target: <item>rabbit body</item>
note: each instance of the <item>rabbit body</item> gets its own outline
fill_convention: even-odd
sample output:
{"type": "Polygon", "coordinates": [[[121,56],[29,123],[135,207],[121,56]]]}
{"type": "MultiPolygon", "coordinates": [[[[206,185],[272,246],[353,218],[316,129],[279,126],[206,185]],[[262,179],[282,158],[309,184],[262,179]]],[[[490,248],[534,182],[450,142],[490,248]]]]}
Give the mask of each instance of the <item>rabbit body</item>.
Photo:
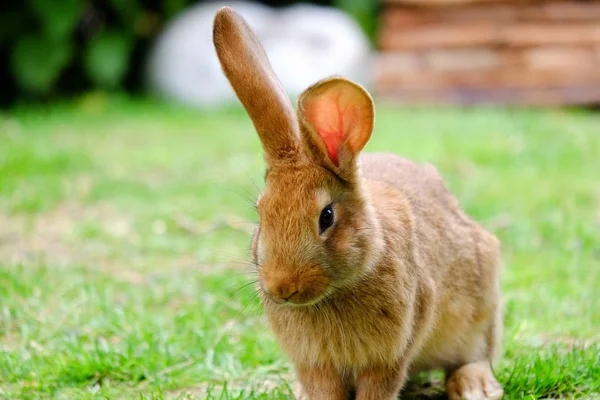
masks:
{"type": "Polygon", "coordinates": [[[312,399],[340,399],[375,400],[396,398],[409,375],[438,367],[447,371],[447,390],[451,400],[499,399],[503,393],[489,366],[498,352],[502,325],[499,280],[499,241],[463,212],[434,167],[417,165],[392,154],[361,154],[374,128],[374,106],[370,95],[360,86],[339,76],[325,79],[308,88],[300,97],[295,111],[273,72],[260,42],[242,18],[226,6],[215,17],[213,40],[224,72],[252,120],[262,143],[266,162],[265,189],[257,203],[260,221],[252,240],[252,257],[257,269],[259,294],[274,334],[295,365],[303,396],[312,399]]]}
{"type": "MultiPolygon", "coordinates": [[[[461,210],[434,167],[419,165],[391,154],[365,154],[360,158],[364,189],[375,211],[373,217],[380,222],[379,232],[369,233],[375,242],[380,234],[384,242],[375,250],[380,252],[369,272],[345,290],[337,290],[313,307],[283,307],[264,299],[264,305],[271,325],[282,347],[300,367],[300,371],[311,370],[310,366],[330,366],[343,377],[343,386],[350,391],[356,390],[356,380],[361,371],[380,365],[394,367],[396,360],[403,360],[395,382],[401,382],[407,375],[438,368],[451,372],[468,363],[494,359],[498,351],[501,327],[501,299],[498,281],[498,263],[499,243],[495,237],[483,229],[461,210]]],[[[296,190],[310,192],[311,188],[298,188],[299,182],[315,182],[314,176],[306,177],[296,171],[296,190]]],[[[486,376],[491,387],[490,395],[502,396],[492,376],[486,376]]],[[[315,374],[325,374],[321,368],[313,368],[315,374]]],[[[336,398],[327,396],[313,398],[336,398]]],[[[496,398],[487,396],[474,398],[496,398]]]]}

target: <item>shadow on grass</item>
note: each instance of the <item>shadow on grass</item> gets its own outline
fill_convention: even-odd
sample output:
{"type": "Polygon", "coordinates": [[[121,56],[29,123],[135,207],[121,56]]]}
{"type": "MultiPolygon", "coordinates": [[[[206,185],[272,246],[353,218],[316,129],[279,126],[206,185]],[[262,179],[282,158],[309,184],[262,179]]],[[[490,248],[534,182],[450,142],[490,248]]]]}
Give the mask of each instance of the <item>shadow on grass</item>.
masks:
{"type": "Polygon", "coordinates": [[[429,374],[425,374],[415,377],[410,380],[402,391],[399,397],[400,399],[413,400],[445,400],[448,398],[445,390],[444,375],[441,371],[429,374]]]}

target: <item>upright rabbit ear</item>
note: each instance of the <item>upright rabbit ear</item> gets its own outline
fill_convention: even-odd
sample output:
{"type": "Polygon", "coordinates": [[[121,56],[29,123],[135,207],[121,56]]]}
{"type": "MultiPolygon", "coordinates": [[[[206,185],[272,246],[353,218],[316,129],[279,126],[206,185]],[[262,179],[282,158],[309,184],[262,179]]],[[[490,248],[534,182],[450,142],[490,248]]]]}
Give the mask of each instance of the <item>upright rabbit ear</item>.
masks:
{"type": "Polygon", "coordinates": [[[298,124],[294,111],[289,99],[272,69],[264,49],[256,36],[242,17],[229,7],[221,7],[215,17],[213,29],[213,40],[221,66],[236,94],[252,120],[263,146],[267,163],[295,159],[299,153],[298,124]]]}
{"type": "Polygon", "coordinates": [[[343,78],[333,77],[320,81],[301,94],[298,100],[298,113],[303,141],[315,161],[324,164],[345,179],[356,169],[356,158],[370,138],[374,124],[374,107],[372,99],[366,90],[359,85],[343,78]]]}

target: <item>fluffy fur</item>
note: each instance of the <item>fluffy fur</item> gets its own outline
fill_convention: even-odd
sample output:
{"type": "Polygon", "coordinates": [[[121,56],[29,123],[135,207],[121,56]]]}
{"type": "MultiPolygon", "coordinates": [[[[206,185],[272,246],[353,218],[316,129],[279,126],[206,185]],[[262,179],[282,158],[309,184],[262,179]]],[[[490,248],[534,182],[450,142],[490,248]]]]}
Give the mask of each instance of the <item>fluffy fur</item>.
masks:
{"type": "Polygon", "coordinates": [[[316,83],[300,96],[296,113],[282,90],[257,39],[243,19],[231,9],[224,6],[215,17],[214,42],[223,70],[250,116],[261,140],[267,165],[265,190],[257,204],[260,222],[252,241],[253,259],[258,267],[259,287],[265,311],[279,343],[295,364],[304,396],[313,399],[395,399],[409,374],[436,368],[446,369],[449,399],[498,399],[503,393],[489,366],[499,350],[502,325],[499,279],[499,241],[464,213],[433,166],[421,166],[391,154],[359,154],[371,136],[374,120],[373,102],[367,92],[357,84],[335,76],[316,83]],[[334,224],[323,232],[319,228],[319,215],[326,205],[333,204],[334,224]]]}

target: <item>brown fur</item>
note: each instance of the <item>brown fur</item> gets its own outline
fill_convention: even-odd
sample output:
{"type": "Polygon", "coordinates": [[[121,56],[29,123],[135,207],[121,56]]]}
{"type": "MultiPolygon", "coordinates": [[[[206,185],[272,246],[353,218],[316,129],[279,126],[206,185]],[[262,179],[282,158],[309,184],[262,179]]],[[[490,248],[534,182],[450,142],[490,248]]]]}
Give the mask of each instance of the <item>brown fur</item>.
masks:
{"type": "Polygon", "coordinates": [[[214,33],[216,48],[224,71],[255,124],[267,158],[266,188],[258,203],[260,225],[253,238],[253,257],[258,269],[260,293],[268,319],[281,346],[295,363],[304,394],[311,399],[395,399],[408,375],[437,367],[447,370],[449,397],[473,399],[498,398],[503,394],[489,367],[498,352],[502,325],[499,279],[499,241],[463,212],[434,167],[418,165],[391,154],[358,155],[370,137],[373,124],[372,100],[362,87],[338,77],[319,82],[300,96],[295,116],[267,62],[264,51],[242,18],[227,6],[216,13],[214,33]],[[319,231],[318,220],[322,208],[332,202],[336,222],[324,232],[319,231]],[[334,136],[325,131],[322,121],[328,121],[328,105],[333,100],[340,128],[334,136]],[[354,107],[348,113],[340,104],[354,107]]]}

